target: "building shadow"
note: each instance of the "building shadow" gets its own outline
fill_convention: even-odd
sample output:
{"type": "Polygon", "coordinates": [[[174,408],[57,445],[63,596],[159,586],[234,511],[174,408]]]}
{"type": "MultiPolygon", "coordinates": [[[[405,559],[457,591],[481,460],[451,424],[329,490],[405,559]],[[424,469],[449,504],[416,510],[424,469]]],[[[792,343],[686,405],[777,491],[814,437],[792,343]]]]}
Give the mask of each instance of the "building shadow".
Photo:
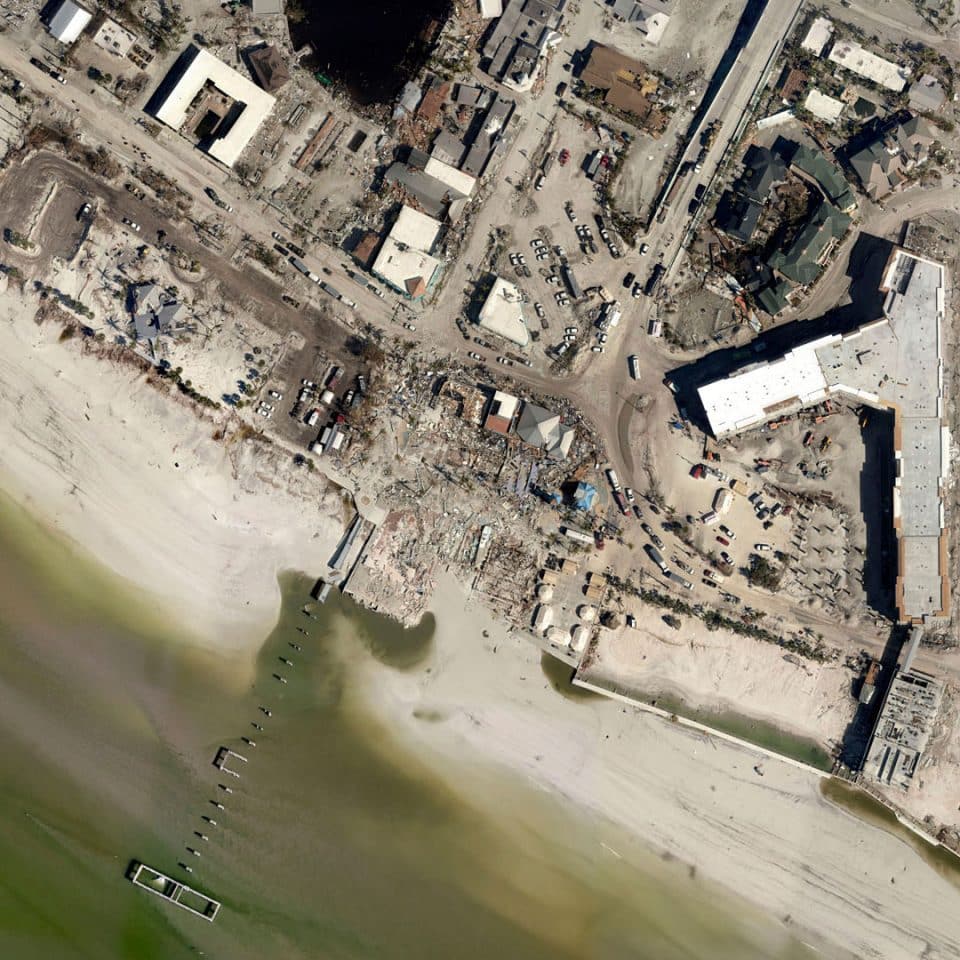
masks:
{"type": "MultiPolygon", "coordinates": [[[[853,772],[861,769],[879,713],[885,700],[887,690],[894,677],[902,649],[909,636],[909,628],[899,624],[893,624],[880,660],[882,669],[878,678],[874,695],[868,704],[858,703],[856,710],[842,737],[837,760],[853,772]]],[[[862,677],[855,681],[851,694],[859,696],[862,687],[862,677]]]]}
{"type": "Polygon", "coordinates": [[[672,386],[679,414],[682,409],[687,413],[687,419],[704,432],[709,433],[710,427],[697,392],[700,387],[757,363],[778,359],[794,347],[828,335],[848,333],[862,325],[882,317],[884,296],[880,289],[884,269],[895,246],[889,240],[867,234],[859,234],[851,250],[845,274],[848,280],[849,296],[844,303],[816,318],[795,320],[765,331],[746,346],[725,348],[714,351],[693,362],[670,371],[666,379],[672,386]]]}
{"type": "Polygon", "coordinates": [[[893,487],[895,478],[894,419],[892,412],[871,409],[866,415],[868,419],[862,431],[864,446],[864,460],[860,478],[860,508],[865,527],[865,552],[863,568],[863,585],[867,604],[879,614],[895,620],[895,586],[897,571],[897,546],[893,520],[893,487]]]}

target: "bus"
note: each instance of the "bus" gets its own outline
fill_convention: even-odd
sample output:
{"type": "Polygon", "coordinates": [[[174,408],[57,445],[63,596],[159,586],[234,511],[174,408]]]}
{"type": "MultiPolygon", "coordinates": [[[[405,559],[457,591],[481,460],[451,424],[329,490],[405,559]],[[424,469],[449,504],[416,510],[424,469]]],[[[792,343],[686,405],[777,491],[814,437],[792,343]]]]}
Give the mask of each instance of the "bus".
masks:
{"type": "Polygon", "coordinates": [[[639,360],[637,355],[630,355],[628,359],[629,371],[633,380],[640,380],[639,360]]]}

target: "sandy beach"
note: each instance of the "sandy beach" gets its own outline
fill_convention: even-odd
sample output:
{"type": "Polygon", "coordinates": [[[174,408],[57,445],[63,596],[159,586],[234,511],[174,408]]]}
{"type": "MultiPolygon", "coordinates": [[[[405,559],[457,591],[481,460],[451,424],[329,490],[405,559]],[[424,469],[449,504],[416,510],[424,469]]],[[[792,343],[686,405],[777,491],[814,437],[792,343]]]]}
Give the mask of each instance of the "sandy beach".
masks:
{"type": "Polygon", "coordinates": [[[729,711],[757,719],[830,748],[839,743],[854,714],[856,702],[850,694],[856,675],[838,659],[821,663],[786,653],[782,647],[721,629],[712,631],[699,619],[687,617],[680,630],[673,630],[659,616],[645,616],[637,607],[638,629],[602,630],[590,658],[589,668],[580,672],[585,679],[596,682],[612,682],[652,697],[666,694],[683,700],[684,704],[717,712],[729,711]]]}
{"type": "Polygon", "coordinates": [[[5,439],[0,457],[0,487],[50,527],[90,552],[97,560],[156,600],[157,615],[175,618],[181,632],[222,650],[253,653],[276,619],[280,598],[276,575],[286,568],[322,572],[342,532],[340,497],[315,476],[294,467],[289,453],[251,442],[217,443],[213,438],[219,423],[198,417],[184,403],[147,383],[143,374],[84,353],[79,337],[60,344],[58,325],[33,323],[35,304],[8,290],[0,300],[0,431],[5,439]]]}
{"type": "MultiPolygon", "coordinates": [[[[408,671],[387,670],[371,659],[360,666],[361,688],[357,691],[382,722],[455,788],[508,771],[563,799],[571,808],[622,825],[644,846],[682,862],[783,922],[785,931],[819,946],[824,956],[945,959],[960,956],[960,894],[902,842],[849,816],[821,799],[818,776],[768,759],[758,777],[754,753],[601,699],[572,698],[557,692],[541,669],[541,654],[528,640],[506,633],[450,579],[441,581],[431,606],[440,624],[429,660],[408,671]],[[454,777],[466,765],[474,771],[470,777],[454,777]]],[[[252,655],[276,616],[279,600],[276,573],[285,568],[322,569],[341,530],[341,504],[334,493],[321,500],[315,478],[274,480],[281,456],[213,441],[214,425],[146,384],[142,376],[84,355],[77,343],[57,343],[58,329],[36,326],[9,294],[0,308],[0,422],[5,440],[1,461],[4,487],[42,520],[141,589],[203,644],[252,655]]]]}
{"type": "Polygon", "coordinates": [[[828,956],[953,958],[960,954],[960,893],[901,841],[824,801],[817,776],[783,762],[764,760],[762,778],[754,772],[757,754],[603,699],[569,699],[554,691],[541,669],[540,652],[522,638],[506,634],[474,603],[465,612],[462,591],[450,581],[440,585],[433,605],[439,624],[435,653],[417,674],[369,674],[375,690],[369,699],[400,734],[421,744],[424,759],[477,756],[521,773],[539,786],[562,795],[571,804],[622,824],[655,850],[695,867],[697,872],[750,900],[828,956]],[[415,718],[426,713],[443,722],[423,723],[415,718]]]}

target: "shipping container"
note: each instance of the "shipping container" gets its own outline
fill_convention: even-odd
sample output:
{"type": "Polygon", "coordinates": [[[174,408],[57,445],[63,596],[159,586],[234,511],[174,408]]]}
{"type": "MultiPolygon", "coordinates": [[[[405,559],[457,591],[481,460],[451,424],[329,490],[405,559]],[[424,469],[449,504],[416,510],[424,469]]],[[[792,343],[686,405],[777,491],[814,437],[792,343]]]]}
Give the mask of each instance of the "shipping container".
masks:
{"type": "Polygon", "coordinates": [[[583,291],[571,268],[567,265],[562,268],[562,273],[567,286],[573,298],[579,301],[584,296],[583,291]]]}
{"type": "Polygon", "coordinates": [[[717,491],[713,501],[713,511],[722,516],[728,511],[733,499],[733,492],[728,489],[722,488],[717,491]]]}
{"type": "Polygon", "coordinates": [[[667,565],[659,551],[650,543],[644,545],[644,550],[652,561],[665,573],[669,573],[667,565]]]}

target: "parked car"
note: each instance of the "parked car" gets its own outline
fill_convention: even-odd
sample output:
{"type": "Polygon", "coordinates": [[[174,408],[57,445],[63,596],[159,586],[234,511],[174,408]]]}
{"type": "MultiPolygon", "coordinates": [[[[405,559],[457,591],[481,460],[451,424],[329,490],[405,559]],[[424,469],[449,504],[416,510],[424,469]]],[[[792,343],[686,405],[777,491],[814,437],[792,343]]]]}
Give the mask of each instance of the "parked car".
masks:
{"type": "Polygon", "coordinates": [[[705,469],[703,464],[696,464],[691,468],[690,472],[690,476],[696,479],[703,478],[705,473],[705,469]]]}
{"type": "Polygon", "coordinates": [[[649,250],[649,244],[646,243],[642,243],[639,249],[640,255],[646,255],[649,250]]]}
{"type": "Polygon", "coordinates": [[[730,546],[730,541],[726,538],[718,534],[716,537],[717,542],[718,542],[724,546],[730,546]]]}
{"type": "Polygon", "coordinates": [[[623,279],[622,284],[625,289],[629,289],[633,284],[635,280],[635,274],[632,272],[628,272],[623,279]]]}

